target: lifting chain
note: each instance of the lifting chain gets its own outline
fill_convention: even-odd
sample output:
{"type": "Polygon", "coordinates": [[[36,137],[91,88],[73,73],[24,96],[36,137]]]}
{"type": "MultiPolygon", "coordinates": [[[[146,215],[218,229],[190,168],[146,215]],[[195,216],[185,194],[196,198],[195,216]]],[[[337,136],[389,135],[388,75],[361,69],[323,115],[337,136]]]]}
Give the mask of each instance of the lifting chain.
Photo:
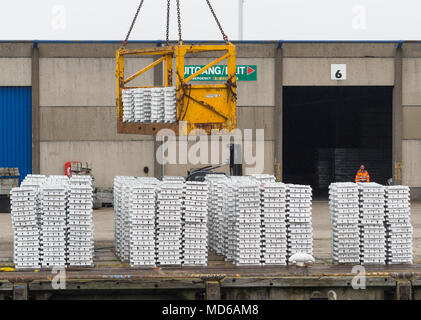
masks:
{"type": "Polygon", "coordinates": [[[167,0],[167,17],[166,34],[166,46],[169,46],[169,37],[170,21],[170,0],[167,0]]]}
{"type": "Polygon", "coordinates": [[[139,4],[138,8],[135,15],[128,32],[126,37],[123,43],[123,49],[126,46],[131,33],[138,16],[138,15],[143,4],[144,0],[141,0],[139,4]]]}
{"type": "Polygon", "coordinates": [[[181,44],[182,42],[182,35],[181,22],[180,5],[180,0],[176,0],[177,6],[177,13],[178,25],[179,41],[181,44]]]}
{"type": "Polygon", "coordinates": [[[212,6],[210,2],[210,0],[206,0],[207,3],[214,18],[219,28],[225,42],[228,42],[228,38],[226,34],[225,34],[223,29],[220,23],[212,6]]]}

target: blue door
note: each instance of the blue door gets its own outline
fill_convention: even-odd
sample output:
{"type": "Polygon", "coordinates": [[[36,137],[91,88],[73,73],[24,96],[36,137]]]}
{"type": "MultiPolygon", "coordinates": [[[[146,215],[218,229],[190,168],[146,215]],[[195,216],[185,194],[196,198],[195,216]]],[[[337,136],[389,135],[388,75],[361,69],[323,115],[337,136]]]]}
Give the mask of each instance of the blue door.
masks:
{"type": "Polygon", "coordinates": [[[19,168],[20,176],[20,182],[24,179],[26,175],[32,173],[32,155],[31,142],[32,132],[31,109],[31,87],[0,87],[0,167],[4,167],[19,168]]]}

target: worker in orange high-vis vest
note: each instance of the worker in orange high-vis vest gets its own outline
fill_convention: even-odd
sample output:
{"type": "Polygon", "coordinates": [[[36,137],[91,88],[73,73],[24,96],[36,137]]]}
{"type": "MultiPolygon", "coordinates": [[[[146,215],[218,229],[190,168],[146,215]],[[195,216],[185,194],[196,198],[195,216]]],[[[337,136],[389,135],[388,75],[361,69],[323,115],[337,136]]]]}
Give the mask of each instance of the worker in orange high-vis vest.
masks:
{"type": "Polygon", "coordinates": [[[370,177],[368,173],[365,169],[365,166],[363,165],[361,165],[359,170],[358,171],[356,175],[355,180],[356,183],[361,182],[370,182],[370,177]]]}

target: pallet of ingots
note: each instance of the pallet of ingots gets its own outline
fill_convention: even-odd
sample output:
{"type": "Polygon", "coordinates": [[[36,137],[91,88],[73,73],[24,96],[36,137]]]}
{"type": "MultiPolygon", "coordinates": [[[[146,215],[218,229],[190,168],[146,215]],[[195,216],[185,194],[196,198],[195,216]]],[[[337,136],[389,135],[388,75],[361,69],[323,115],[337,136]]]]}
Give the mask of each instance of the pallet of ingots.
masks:
{"type": "Polygon", "coordinates": [[[384,226],[385,204],[385,193],[384,186],[373,182],[371,183],[358,183],[359,193],[359,199],[360,217],[359,222],[360,226],[361,264],[385,264],[386,255],[385,240],[386,235],[384,226]]]}
{"type": "Polygon", "coordinates": [[[348,182],[342,183],[332,183],[329,187],[329,204],[331,217],[332,233],[332,255],[334,263],[359,263],[360,261],[359,217],[359,193],[357,184],[348,182]]]}
{"type": "Polygon", "coordinates": [[[410,200],[409,187],[405,186],[386,186],[385,189],[386,207],[385,214],[386,236],[386,263],[391,264],[412,264],[413,260],[413,246],[412,242],[413,230],[410,219],[410,200]]]}
{"type": "Polygon", "coordinates": [[[125,88],[122,92],[123,115],[123,122],[134,122],[135,120],[135,115],[134,110],[135,106],[134,101],[134,90],[126,89],[125,88]]]}
{"type": "Polygon", "coordinates": [[[282,183],[270,182],[265,182],[260,185],[261,205],[261,212],[262,258],[261,263],[265,265],[287,265],[287,251],[288,247],[287,240],[286,209],[286,185],[282,183]]]}
{"type": "Polygon", "coordinates": [[[23,181],[22,180],[21,186],[34,188],[36,191],[36,209],[37,221],[39,228],[41,224],[42,209],[41,206],[40,196],[39,198],[40,193],[40,189],[41,187],[45,182],[47,178],[45,175],[27,175],[23,181]]]}
{"type": "Polygon", "coordinates": [[[234,261],[235,245],[235,228],[234,230],[235,222],[235,193],[233,189],[233,185],[230,179],[225,179],[221,181],[223,185],[222,195],[223,199],[222,214],[222,221],[220,224],[223,228],[223,254],[226,261],[234,261]]]}
{"type": "Polygon", "coordinates": [[[313,253],[313,241],[312,218],[312,190],[310,186],[303,185],[287,184],[286,197],[286,203],[288,239],[288,258],[296,253],[304,253],[312,255],[313,253]]]}
{"type": "Polygon", "coordinates": [[[42,213],[41,220],[41,265],[48,268],[56,266],[65,267],[67,264],[67,233],[68,229],[67,222],[67,207],[69,187],[69,179],[65,176],[49,176],[45,182],[41,187],[40,192],[40,197],[42,213]]]}
{"type": "Polygon", "coordinates": [[[164,122],[165,115],[164,114],[164,92],[163,88],[152,88],[151,91],[151,122],[155,122],[160,123],[164,122]]]}
{"type": "Polygon", "coordinates": [[[246,265],[261,265],[261,220],[260,197],[260,192],[259,183],[252,179],[245,177],[232,177],[234,186],[235,198],[236,215],[235,228],[235,247],[234,262],[237,266],[246,265]]]}
{"type": "Polygon", "coordinates": [[[164,122],[167,123],[176,123],[177,109],[176,103],[177,105],[176,94],[176,87],[166,87],[164,91],[164,122]]]}
{"type": "Polygon", "coordinates": [[[167,183],[163,182],[157,192],[156,232],[156,242],[157,264],[160,265],[181,265],[182,261],[181,259],[182,215],[183,183],[167,183]]]}
{"type": "Polygon", "coordinates": [[[208,251],[207,244],[207,202],[208,188],[206,182],[199,182],[189,181],[184,184],[184,193],[182,217],[182,257],[183,265],[190,266],[200,265],[205,267],[207,264],[207,255],[208,251]]]}
{"type": "Polygon", "coordinates": [[[37,212],[37,189],[32,187],[18,187],[11,190],[11,213],[13,232],[13,247],[14,251],[13,260],[16,268],[20,269],[29,268],[33,269],[40,267],[40,236],[37,212]]]}
{"type": "Polygon", "coordinates": [[[130,251],[129,258],[131,266],[152,267],[156,266],[155,247],[155,219],[156,191],[157,185],[142,183],[142,180],[138,180],[131,185],[129,199],[129,210],[130,246],[129,244],[130,251]]]}
{"type": "Polygon", "coordinates": [[[121,228],[120,241],[121,257],[122,261],[126,262],[130,262],[130,191],[133,185],[137,183],[136,179],[132,181],[128,181],[123,185],[122,190],[121,201],[122,205],[121,208],[121,228]]]}
{"type": "MultiPolygon", "coordinates": [[[[134,118],[133,122],[143,122],[150,121],[150,108],[141,108],[142,105],[145,105],[144,96],[145,91],[140,88],[135,89],[131,90],[131,92],[133,99],[132,103],[132,107],[129,106],[128,111],[128,113],[133,112],[133,114],[130,118],[134,118]]],[[[123,107],[124,109],[124,104],[123,107]]],[[[124,111],[123,114],[124,116],[124,111]]]]}
{"type": "Polygon", "coordinates": [[[223,254],[223,246],[221,242],[222,236],[220,233],[220,219],[219,217],[223,215],[224,201],[224,181],[230,180],[224,175],[214,174],[216,175],[208,175],[204,178],[208,185],[208,190],[209,194],[208,199],[208,244],[210,249],[217,254],[223,254]]]}
{"type": "Polygon", "coordinates": [[[68,207],[68,264],[71,266],[93,266],[94,242],[93,206],[93,199],[92,176],[81,176],[75,175],[70,178],[69,190],[68,207]]]}
{"type": "Polygon", "coordinates": [[[138,122],[147,123],[151,122],[160,123],[172,123],[176,121],[176,110],[177,106],[176,99],[176,92],[175,87],[166,87],[164,88],[144,88],[124,89],[122,93],[123,113],[123,122],[138,122]]]}
{"type": "Polygon", "coordinates": [[[114,208],[115,216],[114,220],[115,250],[117,256],[123,261],[128,261],[129,257],[128,256],[128,244],[125,238],[126,234],[124,233],[126,213],[125,212],[127,203],[123,199],[123,190],[124,186],[130,182],[136,181],[136,178],[131,176],[116,176],[114,179],[113,191],[114,193],[114,208]]]}

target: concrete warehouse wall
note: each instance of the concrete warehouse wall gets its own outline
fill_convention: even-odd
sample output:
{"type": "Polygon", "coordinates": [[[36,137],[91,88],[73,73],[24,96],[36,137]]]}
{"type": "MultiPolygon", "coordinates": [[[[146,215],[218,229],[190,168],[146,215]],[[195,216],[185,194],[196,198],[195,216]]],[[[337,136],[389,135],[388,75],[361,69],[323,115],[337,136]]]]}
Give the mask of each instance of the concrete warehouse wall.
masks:
{"type": "MultiPolygon", "coordinates": [[[[152,136],[120,135],[116,132],[115,88],[115,53],[120,43],[38,43],[36,50],[31,42],[2,42],[0,46],[0,86],[32,86],[39,89],[39,102],[35,94],[33,102],[33,144],[36,151],[33,164],[35,173],[38,169],[35,156],[39,155],[39,170],[46,174],[63,174],[64,161],[73,160],[87,161],[92,165],[98,186],[111,186],[114,176],[120,174],[144,175],[143,168],[149,166],[149,174],[153,176],[156,164],[154,160],[156,145],[152,136]]],[[[411,185],[413,195],[421,197],[421,43],[404,43],[400,50],[397,43],[292,43],[263,42],[237,44],[237,64],[256,64],[258,68],[258,82],[238,82],[238,129],[265,129],[265,161],[264,172],[273,174],[275,161],[282,165],[282,87],[289,85],[395,85],[394,118],[394,163],[398,168],[401,163],[403,168],[395,172],[396,182],[411,185]],[[330,80],[330,63],[347,63],[349,80],[337,82],[330,80]]],[[[151,62],[152,58],[130,58],[125,71],[130,74],[151,62]]],[[[167,165],[166,174],[184,174],[196,164],[184,165],[167,165]]],[[[203,64],[215,54],[191,55],[187,62],[191,64],[203,64]]],[[[136,83],[151,85],[158,80],[151,70],[136,83]]],[[[128,48],[141,48],[156,46],[156,43],[130,43],[128,48]]]]}
{"type": "Polygon", "coordinates": [[[414,197],[421,198],[421,164],[421,44],[413,43],[409,43],[403,46],[403,58],[402,67],[403,71],[402,84],[402,100],[403,112],[402,122],[403,126],[402,131],[403,146],[402,150],[403,174],[403,183],[408,185],[413,188],[412,192],[414,197]]]}

